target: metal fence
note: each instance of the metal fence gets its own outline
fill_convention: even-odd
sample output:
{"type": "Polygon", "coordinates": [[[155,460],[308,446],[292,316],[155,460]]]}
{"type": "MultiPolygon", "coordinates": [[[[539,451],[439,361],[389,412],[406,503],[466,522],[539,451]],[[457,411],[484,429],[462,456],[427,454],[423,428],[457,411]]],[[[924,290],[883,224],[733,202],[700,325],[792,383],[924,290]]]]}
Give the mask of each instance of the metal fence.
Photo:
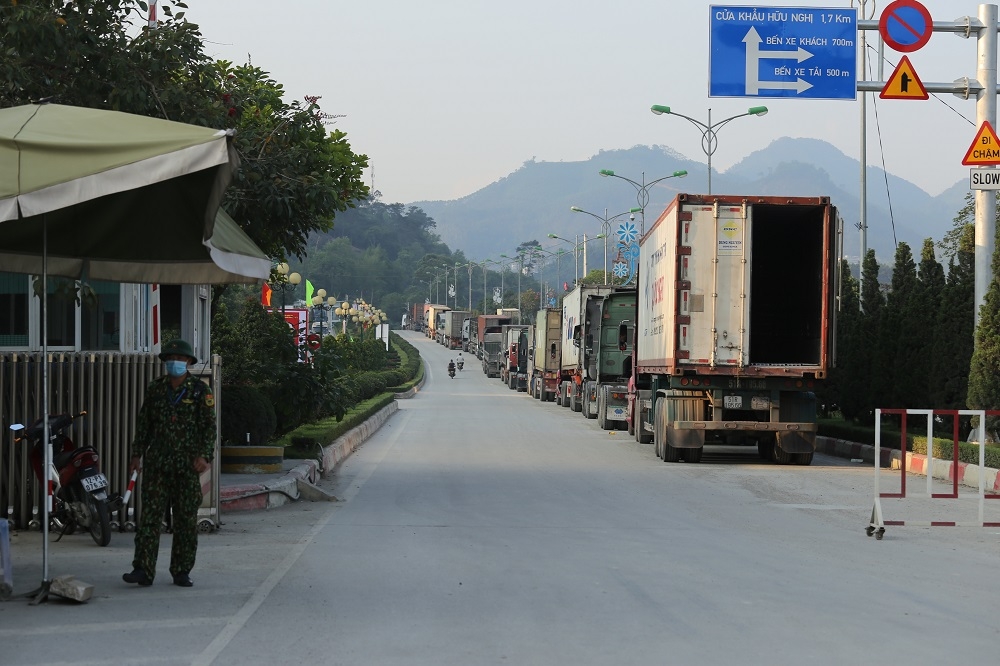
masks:
{"type": "MultiPolygon", "coordinates": [[[[81,353],[49,353],[49,414],[88,412],[86,416],[76,421],[68,434],[77,446],[93,446],[97,451],[112,492],[124,493],[128,480],[129,446],[135,433],[138,412],[148,383],[163,373],[163,365],[156,355],[89,352],[81,353]]],[[[39,484],[32,471],[25,442],[15,443],[8,426],[15,423],[30,424],[42,416],[42,357],[41,353],[2,352],[0,358],[0,517],[6,517],[15,528],[26,528],[41,515],[39,484]]],[[[218,522],[218,465],[214,465],[210,483],[201,514],[209,513],[213,524],[218,522]]],[[[201,375],[219,395],[221,364],[219,356],[214,356],[201,375]]],[[[133,493],[132,500],[112,518],[121,526],[133,520],[139,493],[133,493]]]]}

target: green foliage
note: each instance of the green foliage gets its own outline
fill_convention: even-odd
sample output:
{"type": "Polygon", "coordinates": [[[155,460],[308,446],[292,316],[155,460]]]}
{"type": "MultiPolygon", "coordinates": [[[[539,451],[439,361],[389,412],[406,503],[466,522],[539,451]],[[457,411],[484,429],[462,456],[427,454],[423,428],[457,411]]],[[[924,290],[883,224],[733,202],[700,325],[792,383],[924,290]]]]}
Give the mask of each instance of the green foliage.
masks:
{"type": "MultiPolygon", "coordinates": [[[[869,445],[875,445],[875,432],[873,426],[834,419],[821,419],[818,423],[818,435],[869,445]]],[[[933,437],[934,457],[941,460],[952,460],[954,456],[954,443],[952,439],[933,437]]],[[[965,463],[979,465],[979,444],[959,440],[959,460],[965,463]]],[[[891,428],[882,428],[881,448],[898,450],[901,439],[901,431],[891,428]]],[[[918,436],[908,433],[906,438],[908,451],[922,455],[927,455],[927,436],[918,436]]],[[[985,466],[996,469],[1000,468],[1000,446],[993,444],[987,444],[984,452],[985,466]]]]}
{"type": "Polygon", "coordinates": [[[277,418],[271,401],[259,390],[254,387],[245,385],[228,385],[223,387],[220,404],[221,410],[221,440],[223,445],[245,445],[258,446],[267,444],[274,434],[277,426],[277,418]],[[247,442],[247,432],[251,436],[247,442]]]}
{"type": "Polygon", "coordinates": [[[0,59],[0,106],[15,106],[43,99],[76,106],[113,110],[235,131],[234,145],[243,163],[222,205],[268,255],[280,257],[303,254],[309,233],[331,229],[335,215],[369,194],[361,176],[368,159],[352,152],[343,132],[326,128],[330,117],[319,110],[317,97],[285,104],[283,88],[258,67],[213,60],[204,51],[201,31],[168,4],[160,5],[164,19],[153,32],[145,26],[145,2],[138,0],[39,0],[9,4],[0,13],[0,34],[4,34],[4,58],[0,59]]]}
{"type": "Polygon", "coordinates": [[[332,443],[339,437],[362,423],[396,399],[393,393],[385,393],[352,406],[340,420],[331,418],[300,426],[277,440],[275,445],[285,447],[285,458],[315,458],[317,445],[326,446],[332,443]]]}

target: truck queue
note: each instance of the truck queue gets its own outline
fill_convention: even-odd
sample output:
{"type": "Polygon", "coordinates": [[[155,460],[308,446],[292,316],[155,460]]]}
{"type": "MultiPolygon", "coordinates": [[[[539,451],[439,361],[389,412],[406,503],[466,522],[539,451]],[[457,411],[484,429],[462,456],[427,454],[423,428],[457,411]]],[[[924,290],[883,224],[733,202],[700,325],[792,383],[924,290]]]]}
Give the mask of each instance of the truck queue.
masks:
{"type": "Polygon", "coordinates": [[[706,444],[753,445],[761,458],[783,464],[810,465],[816,442],[816,388],[834,365],[835,316],[839,289],[841,219],[826,197],[754,197],[678,194],[639,241],[637,284],[621,286],[578,286],[564,296],[561,308],[540,309],[532,323],[512,323],[520,317],[508,310],[477,316],[433,304],[424,305],[427,335],[452,348],[461,347],[481,360],[484,373],[541,401],[550,401],[596,420],[602,430],[625,429],[641,443],[654,443],[657,456],[667,462],[700,462],[706,444]]]}

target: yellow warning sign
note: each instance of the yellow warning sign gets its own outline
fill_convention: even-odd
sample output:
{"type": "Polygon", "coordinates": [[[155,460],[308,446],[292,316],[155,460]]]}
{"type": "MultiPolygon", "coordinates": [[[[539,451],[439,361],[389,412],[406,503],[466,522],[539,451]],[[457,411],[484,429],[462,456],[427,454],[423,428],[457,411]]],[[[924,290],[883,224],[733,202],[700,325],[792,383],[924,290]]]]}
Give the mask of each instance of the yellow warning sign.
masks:
{"type": "Polygon", "coordinates": [[[924,86],[909,60],[907,56],[903,56],[879,95],[883,99],[904,99],[927,100],[929,96],[924,86]]]}
{"type": "Polygon", "coordinates": [[[986,165],[1000,165],[1000,140],[988,121],[984,121],[975,139],[969,148],[962,162],[963,165],[977,166],[986,165]]]}

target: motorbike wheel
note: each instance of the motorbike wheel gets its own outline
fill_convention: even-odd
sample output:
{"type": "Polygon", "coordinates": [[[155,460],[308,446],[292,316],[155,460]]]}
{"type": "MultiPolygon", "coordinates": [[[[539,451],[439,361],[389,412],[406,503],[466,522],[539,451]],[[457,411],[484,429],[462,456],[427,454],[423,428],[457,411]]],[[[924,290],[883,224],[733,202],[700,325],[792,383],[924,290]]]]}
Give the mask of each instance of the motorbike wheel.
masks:
{"type": "Polygon", "coordinates": [[[104,547],[110,544],[111,537],[110,514],[107,502],[103,500],[98,500],[88,492],[86,501],[90,516],[90,523],[89,530],[93,539],[98,546],[104,547]]]}

